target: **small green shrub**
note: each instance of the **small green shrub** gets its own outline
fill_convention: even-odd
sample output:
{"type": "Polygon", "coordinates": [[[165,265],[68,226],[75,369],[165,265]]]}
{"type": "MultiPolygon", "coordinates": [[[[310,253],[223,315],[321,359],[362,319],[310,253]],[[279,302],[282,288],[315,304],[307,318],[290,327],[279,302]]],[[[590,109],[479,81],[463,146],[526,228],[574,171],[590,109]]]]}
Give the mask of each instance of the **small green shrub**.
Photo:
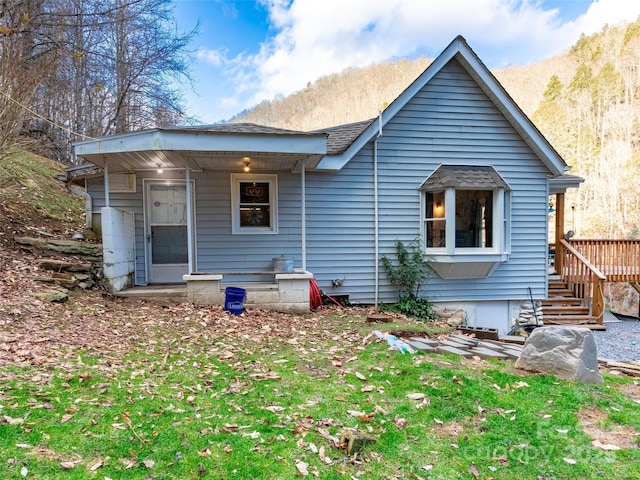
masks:
{"type": "Polygon", "coordinates": [[[433,306],[428,299],[420,296],[420,289],[430,276],[432,271],[428,261],[423,257],[420,239],[415,239],[407,246],[400,240],[396,240],[395,247],[396,263],[385,256],[382,257],[382,263],[391,285],[397,289],[399,294],[399,301],[394,305],[393,310],[420,319],[434,319],[433,306]]]}
{"type": "Polygon", "coordinates": [[[411,296],[406,296],[400,297],[397,303],[393,306],[393,310],[408,316],[423,320],[429,320],[434,319],[436,315],[433,310],[433,305],[427,298],[411,296]]]}
{"type": "Polygon", "coordinates": [[[415,239],[406,247],[401,240],[397,240],[395,244],[395,251],[397,263],[395,263],[385,256],[382,257],[382,264],[389,278],[391,285],[397,289],[400,297],[410,296],[414,297],[418,297],[420,289],[425,281],[430,277],[431,269],[427,262],[425,262],[420,246],[420,239],[415,239]]]}

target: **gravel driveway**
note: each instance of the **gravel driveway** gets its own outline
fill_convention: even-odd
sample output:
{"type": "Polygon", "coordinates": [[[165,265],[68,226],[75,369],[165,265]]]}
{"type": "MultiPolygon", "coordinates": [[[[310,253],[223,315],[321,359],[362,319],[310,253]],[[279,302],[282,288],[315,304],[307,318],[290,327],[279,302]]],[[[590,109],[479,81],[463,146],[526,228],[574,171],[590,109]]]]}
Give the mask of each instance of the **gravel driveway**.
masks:
{"type": "Polygon", "coordinates": [[[619,322],[606,322],[607,331],[593,331],[597,347],[597,354],[599,358],[604,358],[623,362],[634,361],[640,361],[640,320],[632,317],[626,317],[617,315],[619,322]]]}

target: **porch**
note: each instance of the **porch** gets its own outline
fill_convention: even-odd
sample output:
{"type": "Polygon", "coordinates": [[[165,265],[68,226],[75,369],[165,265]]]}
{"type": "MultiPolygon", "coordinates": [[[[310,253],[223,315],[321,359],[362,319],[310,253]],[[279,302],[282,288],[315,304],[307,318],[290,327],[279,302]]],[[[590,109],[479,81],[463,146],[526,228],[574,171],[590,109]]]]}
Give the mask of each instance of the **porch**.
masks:
{"type": "Polygon", "coordinates": [[[640,240],[560,239],[555,246],[555,270],[558,278],[549,281],[549,297],[543,303],[543,321],[547,324],[579,324],[594,329],[605,329],[604,322],[605,307],[604,290],[605,282],[629,283],[640,294],[640,240]]]}
{"type": "Polygon", "coordinates": [[[310,280],[314,276],[309,272],[298,269],[291,272],[268,272],[264,271],[252,272],[193,273],[183,276],[186,284],[156,285],[129,288],[115,293],[116,296],[126,298],[137,298],[169,302],[186,302],[198,305],[217,305],[224,306],[226,295],[226,287],[237,287],[246,290],[246,297],[243,303],[245,307],[262,309],[292,313],[308,313],[310,309],[310,280]],[[254,277],[256,281],[251,281],[249,277],[254,277]]]}

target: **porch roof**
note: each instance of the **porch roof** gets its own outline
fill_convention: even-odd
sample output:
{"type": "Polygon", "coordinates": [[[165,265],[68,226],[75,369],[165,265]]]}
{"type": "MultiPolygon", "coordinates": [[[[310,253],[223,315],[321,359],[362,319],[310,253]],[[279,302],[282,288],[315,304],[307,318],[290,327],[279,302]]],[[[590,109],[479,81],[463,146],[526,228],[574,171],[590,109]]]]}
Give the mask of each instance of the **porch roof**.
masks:
{"type": "Polygon", "coordinates": [[[572,188],[579,188],[581,183],[585,182],[584,178],[575,175],[565,174],[564,175],[550,179],[549,184],[549,193],[552,194],[564,193],[567,189],[572,188]]]}
{"type": "Polygon", "coordinates": [[[79,142],[74,145],[76,155],[93,164],[103,167],[107,161],[111,172],[154,170],[161,167],[166,170],[188,168],[195,171],[208,170],[242,170],[246,157],[250,158],[252,171],[269,170],[298,170],[303,163],[306,168],[314,168],[327,150],[327,134],[319,132],[309,133],[263,126],[247,123],[186,127],[158,128],[116,135],[79,142]]]}

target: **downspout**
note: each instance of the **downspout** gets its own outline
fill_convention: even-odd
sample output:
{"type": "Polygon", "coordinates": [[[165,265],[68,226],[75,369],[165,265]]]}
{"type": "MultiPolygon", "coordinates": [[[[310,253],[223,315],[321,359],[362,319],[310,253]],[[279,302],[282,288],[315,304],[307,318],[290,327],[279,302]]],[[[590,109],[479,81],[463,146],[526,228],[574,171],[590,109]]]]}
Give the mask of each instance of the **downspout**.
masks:
{"type": "Polygon", "coordinates": [[[378,120],[378,133],[374,141],[374,156],[373,160],[374,188],[374,280],[374,305],[377,309],[378,304],[379,290],[379,226],[378,203],[378,155],[377,146],[378,140],[382,135],[382,112],[380,110],[378,120]]]}
{"type": "Polygon", "coordinates": [[[192,199],[190,175],[190,170],[188,167],[185,169],[186,189],[186,196],[187,218],[187,231],[188,253],[188,269],[190,274],[195,272],[194,268],[193,233],[192,210],[192,199]]]}
{"type": "MultiPolygon", "coordinates": [[[[85,200],[85,205],[86,227],[90,231],[93,225],[92,219],[93,221],[92,202],[92,198],[88,192],[76,188],[69,184],[66,185],[68,191],[75,195],[83,197],[85,200]]],[[[85,190],[86,188],[86,180],[85,182],[85,190]]]]}
{"type": "Polygon", "coordinates": [[[301,235],[302,249],[301,254],[302,258],[302,262],[301,266],[303,271],[306,271],[307,258],[306,257],[306,177],[305,164],[303,160],[302,164],[301,175],[301,217],[301,235]]]}

